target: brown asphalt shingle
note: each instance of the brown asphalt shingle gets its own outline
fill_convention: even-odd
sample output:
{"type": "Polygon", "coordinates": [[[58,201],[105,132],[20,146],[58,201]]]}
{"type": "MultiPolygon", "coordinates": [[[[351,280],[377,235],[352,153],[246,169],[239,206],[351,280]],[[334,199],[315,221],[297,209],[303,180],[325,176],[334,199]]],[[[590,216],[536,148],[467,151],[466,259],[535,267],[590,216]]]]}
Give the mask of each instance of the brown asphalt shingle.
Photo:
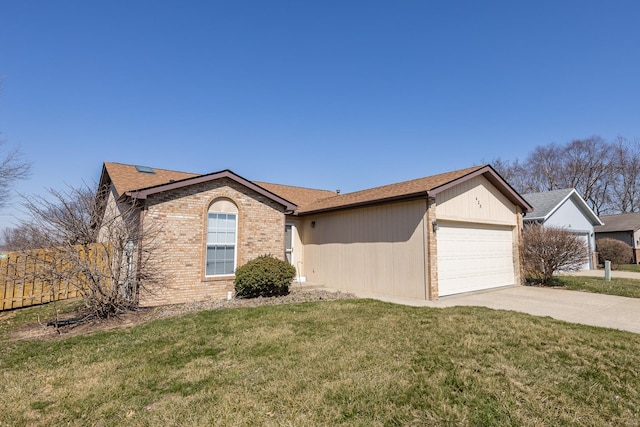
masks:
{"type": "Polygon", "coordinates": [[[595,232],[602,232],[629,231],[636,231],[640,229],[640,213],[627,213],[623,214],[600,216],[600,218],[605,225],[595,227],[595,232]]]}
{"type": "MultiPolygon", "coordinates": [[[[404,199],[414,197],[423,197],[434,194],[438,189],[466,176],[487,168],[490,175],[496,173],[486,165],[482,165],[402,182],[345,194],[337,194],[331,191],[259,182],[252,183],[298,206],[297,214],[306,214],[388,201],[404,199]]],[[[119,196],[128,191],[137,190],[169,183],[175,181],[201,176],[197,174],[154,168],[154,174],[139,172],[134,165],[104,162],[104,167],[114,186],[119,196]]],[[[518,199],[527,206],[526,202],[516,195],[518,199]]]]}
{"type": "Polygon", "coordinates": [[[300,206],[298,213],[302,214],[307,213],[330,210],[348,206],[364,205],[379,201],[391,200],[407,196],[424,194],[450,182],[486,167],[486,165],[483,165],[416,179],[355,192],[336,195],[327,199],[323,199],[307,205],[300,206]]]}
{"type": "Polygon", "coordinates": [[[322,199],[335,196],[335,192],[324,190],[311,189],[307,188],[260,182],[254,181],[254,183],[283,198],[294,203],[299,206],[303,206],[322,199]]]}
{"type": "MultiPolygon", "coordinates": [[[[130,165],[118,163],[105,162],[104,166],[119,196],[128,191],[136,190],[168,183],[174,181],[201,176],[197,174],[154,168],[152,168],[155,173],[149,173],[139,172],[134,165],[130,165]]],[[[335,195],[333,191],[321,190],[258,182],[254,183],[275,194],[299,206],[311,203],[317,200],[327,198],[335,195]]]]}
{"type": "Polygon", "coordinates": [[[127,191],[145,188],[170,182],[193,177],[198,176],[198,174],[188,173],[162,169],[152,168],[155,174],[139,172],[134,165],[130,165],[118,163],[105,162],[104,166],[119,196],[123,195],[127,191]]]}

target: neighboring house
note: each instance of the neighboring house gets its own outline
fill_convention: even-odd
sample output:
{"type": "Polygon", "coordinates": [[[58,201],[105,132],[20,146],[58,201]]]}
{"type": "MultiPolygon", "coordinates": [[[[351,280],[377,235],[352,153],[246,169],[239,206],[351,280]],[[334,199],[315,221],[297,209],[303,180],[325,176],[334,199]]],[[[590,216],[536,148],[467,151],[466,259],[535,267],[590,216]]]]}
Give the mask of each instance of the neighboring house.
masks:
{"type": "Polygon", "coordinates": [[[524,194],[523,198],[535,209],[532,213],[525,216],[524,223],[538,223],[548,226],[563,228],[579,235],[585,243],[587,250],[587,261],[582,265],[581,269],[585,270],[597,268],[597,260],[595,250],[595,232],[594,227],[604,225],[600,219],[573,188],[545,192],[524,194]]]}
{"type": "Polygon", "coordinates": [[[624,213],[626,214],[609,215],[600,217],[604,221],[604,225],[595,228],[596,240],[603,238],[611,238],[622,241],[630,246],[633,250],[632,260],[629,261],[635,264],[640,263],[640,213],[624,213]]]}
{"type": "Polygon", "coordinates": [[[162,224],[162,231],[156,242],[170,257],[157,267],[172,278],[166,287],[140,296],[141,305],[154,305],[224,297],[233,289],[234,272],[237,267],[262,254],[273,254],[292,263],[297,268],[298,280],[322,284],[342,290],[419,299],[436,299],[440,296],[522,283],[520,258],[522,218],[524,212],[531,211],[531,206],[488,165],[475,167],[346,194],[251,181],[228,170],[202,175],[105,162],[100,183],[110,187],[107,213],[116,208],[119,202],[134,201],[140,208],[141,225],[162,224]]]}

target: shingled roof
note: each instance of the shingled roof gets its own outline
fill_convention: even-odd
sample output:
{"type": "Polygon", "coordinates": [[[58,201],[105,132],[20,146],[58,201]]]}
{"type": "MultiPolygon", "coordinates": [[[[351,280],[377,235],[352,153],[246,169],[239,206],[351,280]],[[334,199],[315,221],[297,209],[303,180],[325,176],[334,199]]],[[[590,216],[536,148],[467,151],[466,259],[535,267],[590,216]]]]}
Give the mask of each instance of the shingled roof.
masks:
{"type": "Polygon", "coordinates": [[[576,205],[591,222],[594,225],[603,225],[600,219],[586,203],[574,188],[568,188],[551,191],[525,194],[524,193],[523,198],[530,203],[534,210],[532,215],[528,215],[523,219],[526,221],[544,221],[561,207],[564,202],[570,198],[574,201],[576,205]]]}
{"type": "MultiPolygon", "coordinates": [[[[130,193],[144,194],[141,190],[148,190],[170,184],[180,185],[185,180],[193,179],[199,177],[210,177],[214,174],[203,175],[156,168],[141,167],[133,165],[109,162],[105,162],[103,168],[102,181],[109,179],[114,186],[118,195],[121,196],[130,193]],[[139,169],[148,170],[153,172],[140,172],[139,169]]],[[[252,183],[282,198],[299,206],[336,195],[332,191],[258,182],[252,183]]]]}
{"type": "Polygon", "coordinates": [[[491,166],[483,165],[444,173],[360,191],[338,195],[330,198],[319,200],[311,204],[303,206],[297,211],[298,215],[322,212],[350,207],[362,206],[400,200],[404,200],[436,196],[439,192],[443,191],[466,180],[480,175],[484,176],[504,193],[513,203],[521,206],[525,212],[531,211],[531,206],[511,187],[503,180],[491,166]]]}
{"type": "Polygon", "coordinates": [[[604,226],[596,226],[595,229],[596,233],[623,231],[632,231],[634,232],[640,230],[640,213],[627,213],[623,214],[601,216],[602,221],[604,222],[604,226]]]}
{"type": "Polygon", "coordinates": [[[282,197],[295,203],[299,206],[304,206],[320,200],[335,196],[335,192],[327,190],[322,190],[300,187],[276,184],[260,182],[254,182],[258,185],[282,197]]]}
{"type": "Polygon", "coordinates": [[[260,182],[249,181],[227,170],[204,175],[154,168],[142,168],[131,165],[105,162],[101,182],[105,183],[110,180],[120,197],[126,194],[141,198],[159,191],[164,191],[184,185],[191,185],[205,180],[231,176],[250,186],[255,186],[258,191],[267,191],[275,196],[297,205],[296,213],[302,215],[389,202],[436,196],[440,192],[471,178],[482,175],[503,192],[510,201],[522,207],[525,212],[532,211],[531,206],[488,165],[478,166],[354,192],[342,194],[337,194],[331,191],[260,182]]]}
{"type": "Polygon", "coordinates": [[[198,174],[155,168],[150,168],[154,173],[142,172],[138,170],[139,166],[119,163],[105,162],[103,166],[103,179],[105,179],[105,174],[110,179],[116,190],[118,197],[129,191],[145,188],[193,177],[198,176],[198,174]]]}

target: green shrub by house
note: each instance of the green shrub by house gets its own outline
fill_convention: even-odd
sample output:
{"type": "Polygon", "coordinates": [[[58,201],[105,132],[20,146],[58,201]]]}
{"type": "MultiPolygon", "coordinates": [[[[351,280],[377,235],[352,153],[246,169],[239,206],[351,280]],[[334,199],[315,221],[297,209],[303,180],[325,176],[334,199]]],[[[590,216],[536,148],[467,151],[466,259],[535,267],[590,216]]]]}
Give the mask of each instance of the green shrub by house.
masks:
{"type": "Polygon", "coordinates": [[[268,297],[285,295],[289,293],[289,286],[296,274],[296,269],[286,261],[278,259],[270,255],[262,255],[248,262],[237,269],[235,273],[235,279],[234,284],[237,297],[242,298],[268,297]]]}
{"type": "Polygon", "coordinates": [[[632,262],[632,248],[627,244],[619,240],[608,238],[598,239],[596,243],[596,249],[598,253],[599,262],[603,264],[606,260],[611,261],[612,265],[628,264],[632,262]]]}

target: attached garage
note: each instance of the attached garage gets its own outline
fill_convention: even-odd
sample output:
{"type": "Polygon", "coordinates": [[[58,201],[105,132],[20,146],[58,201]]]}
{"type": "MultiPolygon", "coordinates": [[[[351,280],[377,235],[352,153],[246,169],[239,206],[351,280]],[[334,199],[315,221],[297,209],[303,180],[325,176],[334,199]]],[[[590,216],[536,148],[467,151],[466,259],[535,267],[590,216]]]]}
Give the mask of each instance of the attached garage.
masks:
{"type": "Polygon", "coordinates": [[[521,280],[520,243],[523,213],[532,209],[490,166],[481,166],[357,192],[337,195],[300,208],[295,214],[301,221],[300,236],[304,249],[303,274],[309,281],[344,290],[392,296],[433,300],[442,296],[519,284],[521,280]]]}
{"type": "Polygon", "coordinates": [[[468,223],[448,223],[442,222],[439,226],[437,241],[438,247],[438,272],[439,296],[475,291],[515,284],[514,258],[513,247],[513,227],[496,226],[468,223]]]}

